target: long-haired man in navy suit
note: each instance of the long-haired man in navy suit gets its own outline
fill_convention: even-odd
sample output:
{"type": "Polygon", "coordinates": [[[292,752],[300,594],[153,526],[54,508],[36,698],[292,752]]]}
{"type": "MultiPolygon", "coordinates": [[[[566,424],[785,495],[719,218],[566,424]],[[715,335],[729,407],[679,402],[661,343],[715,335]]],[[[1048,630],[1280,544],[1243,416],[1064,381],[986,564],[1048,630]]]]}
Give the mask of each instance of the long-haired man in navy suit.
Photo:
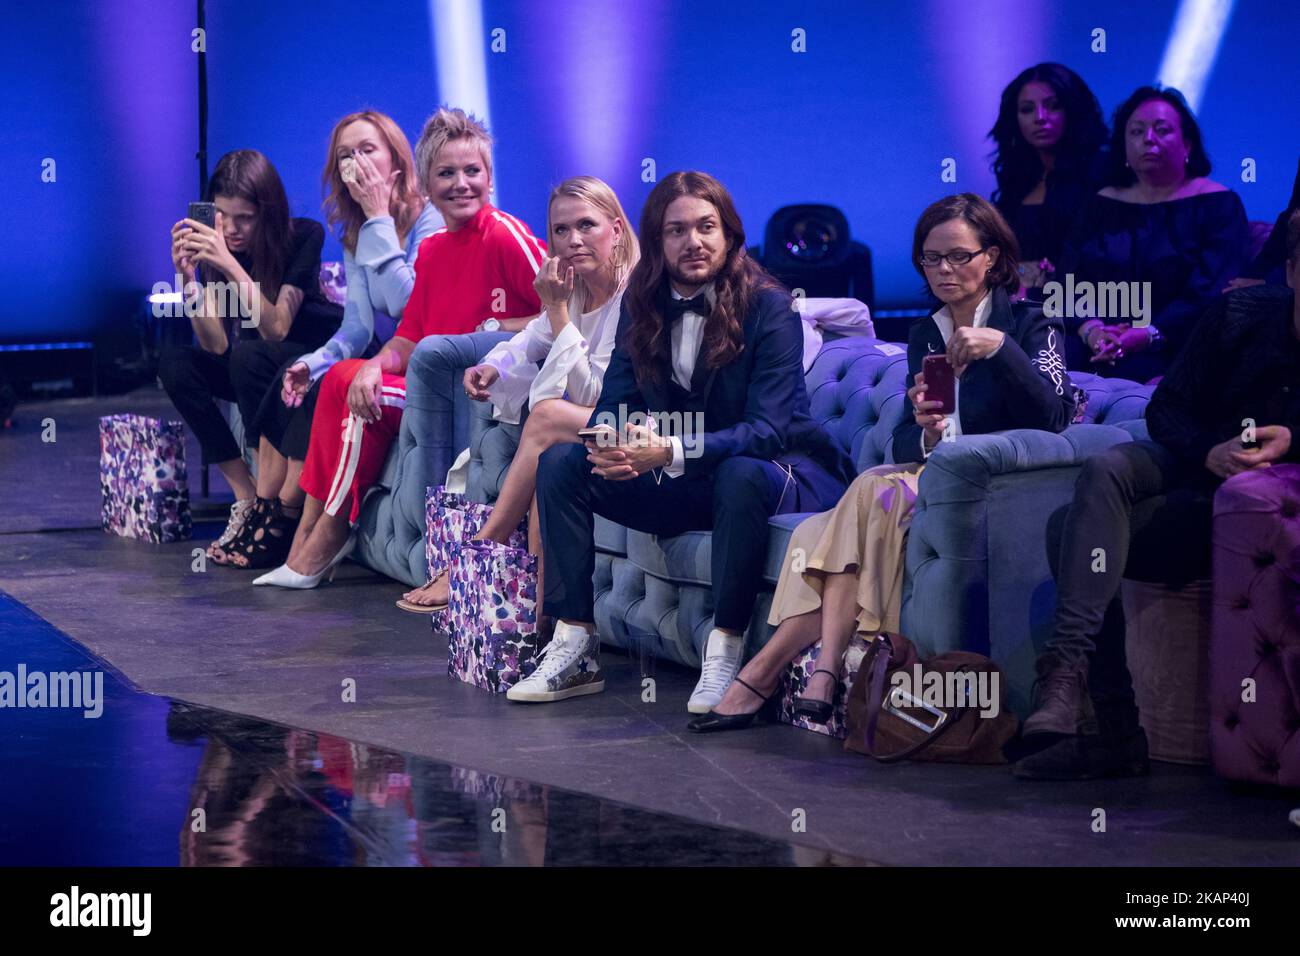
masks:
{"type": "Polygon", "coordinates": [[[541,456],[537,485],[546,576],[543,611],[556,619],[555,632],[534,674],[509,690],[510,700],[540,702],[603,691],[593,619],[594,516],[598,514],[630,528],[668,538],[691,530],[712,530],[711,574],[715,624],[702,650],[702,673],[687,709],[696,714],[710,711],[738,671],[767,552],[768,519],[776,514],[832,508],[853,476],[852,464],[835,439],[811,418],[802,365],[803,332],[790,295],[746,253],[744,228],[729,194],[719,181],[702,172],[675,172],[657,184],[645,203],[639,229],[643,253],[628,282],[614,350],[590,425],[619,423],[614,434],[584,444],[556,445],[541,456]]]}

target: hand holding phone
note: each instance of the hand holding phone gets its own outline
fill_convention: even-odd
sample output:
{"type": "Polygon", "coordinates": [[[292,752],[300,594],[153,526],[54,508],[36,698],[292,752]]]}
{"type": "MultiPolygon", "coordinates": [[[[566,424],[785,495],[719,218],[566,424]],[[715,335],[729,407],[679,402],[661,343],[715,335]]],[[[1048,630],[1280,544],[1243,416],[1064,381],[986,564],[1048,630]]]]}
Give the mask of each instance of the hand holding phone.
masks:
{"type": "Polygon", "coordinates": [[[213,202],[191,202],[188,206],[187,218],[191,219],[215,229],[216,221],[216,208],[213,202]]]}
{"type": "Polygon", "coordinates": [[[927,402],[937,401],[943,403],[935,411],[945,415],[952,414],[955,410],[955,378],[952,367],[945,353],[939,353],[925,356],[922,365],[922,374],[925,384],[925,398],[927,402]]]}
{"type": "Polygon", "coordinates": [[[593,443],[600,448],[608,448],[618,446],[618,434],[609,424],[600,424],[592,427],[585,427],[578,430],[578,437],[585,442],[593,443]]]}

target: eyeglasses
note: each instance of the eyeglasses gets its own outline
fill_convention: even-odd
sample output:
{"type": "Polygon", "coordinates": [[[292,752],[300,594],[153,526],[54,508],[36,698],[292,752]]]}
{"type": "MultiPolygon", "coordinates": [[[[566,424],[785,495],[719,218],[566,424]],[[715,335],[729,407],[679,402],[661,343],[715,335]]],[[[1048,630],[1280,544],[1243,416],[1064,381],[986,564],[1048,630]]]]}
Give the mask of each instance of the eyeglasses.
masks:
{"type": "Polygon", "coordinates": [[[950,265],[957,266],[968,264],[976,256],[987,251],[990,247],[984,247],[975,251],[953,250],[946,253],[926,252],[921,254],[918,258],[921,265],[925,267],[934,267],[939,265],[942,260],[947,260],[950,265]]]}

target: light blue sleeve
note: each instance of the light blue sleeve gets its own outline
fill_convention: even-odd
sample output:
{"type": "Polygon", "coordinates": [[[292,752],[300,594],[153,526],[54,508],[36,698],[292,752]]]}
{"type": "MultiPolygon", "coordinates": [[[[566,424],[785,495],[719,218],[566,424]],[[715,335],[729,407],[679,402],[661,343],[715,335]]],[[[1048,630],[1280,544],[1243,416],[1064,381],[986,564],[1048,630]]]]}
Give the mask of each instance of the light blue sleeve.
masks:
{"type": "Polygon", "coordinates": [[[358,234],[356,260],[367,270],[373,306],[396,320],[400,320],[415,283],[415,263],[420,243],[444,224],[432,203],[427,203],[412,227],[404,250],[399,244],[394,221],[390,216],[376,217],[365,222],[358,234]]]}
{"type": "Polygon", "coordinates": [[[311,378],[314,382],[339,361],[361,355],[369,344],[374,332],[374,317],[366,269],[359,266],[353,255],[345,250],[344,261],[347,292],[343,321],[334,336],[319,349],[300,358],[310,369],[311,378]]]}

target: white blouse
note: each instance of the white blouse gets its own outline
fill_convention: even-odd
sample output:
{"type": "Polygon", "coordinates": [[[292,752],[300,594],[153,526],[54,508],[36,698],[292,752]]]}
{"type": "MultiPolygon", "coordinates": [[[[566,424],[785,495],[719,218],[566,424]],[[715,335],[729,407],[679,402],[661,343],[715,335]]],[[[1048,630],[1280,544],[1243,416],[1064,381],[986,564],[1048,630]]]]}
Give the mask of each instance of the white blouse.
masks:
{"type": "MultiPolygon", "coordinates": [[[[945,305],[932,316],[946,346],[955,330],[954,320],[949,306],[945,305]]],[[[980,328],[986,327],[991,314],[992,304],[991,293],[986,295],[977,306],[971,327],[980,328]]],[[[960,379],[954,378],[954,412],[948,417],[953,421],[953,427],[950,433],[955,437],[962,435],[960,412],[960,379]]],[[[925,435],[922,431],[921,442],[923,457],[928,459],[933,450],[925,450],[925,435]]],[[[1001,344],[985,358],[991,358],[1002,346],[1001,344]]]]}
{"type": "Polygon", "coordinates": [[[576,288],[569,304],[570,321],[557,337],[553,334],[549,317],[545,311],[510,339],[495,346],[482,361],[498,370],[500,377],[489,389],[489,396],[494,405],[494,419],[517,425],[525,403],[532,407],[547,399],[564,398],[580,406],[595,406],[600,395],[605,371],[614,347],[623,290],[616,292],[604,305],[590,312],[582,312],[585,294],[576,288]]]}

